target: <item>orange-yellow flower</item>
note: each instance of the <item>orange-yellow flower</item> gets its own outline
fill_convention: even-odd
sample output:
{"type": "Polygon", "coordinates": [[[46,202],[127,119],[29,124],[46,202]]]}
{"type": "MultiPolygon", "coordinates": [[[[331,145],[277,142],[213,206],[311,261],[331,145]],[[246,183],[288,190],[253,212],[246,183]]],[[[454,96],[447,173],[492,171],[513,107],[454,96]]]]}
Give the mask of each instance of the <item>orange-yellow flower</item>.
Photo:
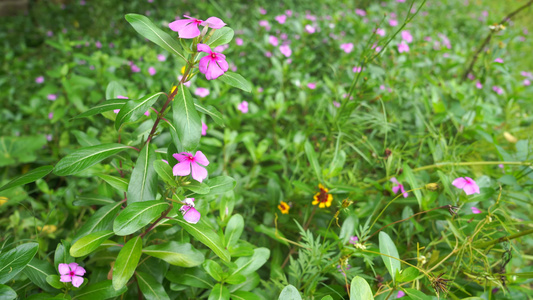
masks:
{"type": "Polygon", "coordinates": [[[280,210],[282,214],[288,214],[289,212],[290,206],[285,202],[283,201],[282,200],[278,206],[279,211],[280,210]]]}
{"type": "Polygon", "coordinates": [[[330,207],[333,199],[332,195],[328,193],[330,191],[326,188],[321,184],[318,185],[320,191],[315,194],[313,198],[314,200],[311,204],[316,205],[318,204],[320,209],[321,208],[330,207]]]}

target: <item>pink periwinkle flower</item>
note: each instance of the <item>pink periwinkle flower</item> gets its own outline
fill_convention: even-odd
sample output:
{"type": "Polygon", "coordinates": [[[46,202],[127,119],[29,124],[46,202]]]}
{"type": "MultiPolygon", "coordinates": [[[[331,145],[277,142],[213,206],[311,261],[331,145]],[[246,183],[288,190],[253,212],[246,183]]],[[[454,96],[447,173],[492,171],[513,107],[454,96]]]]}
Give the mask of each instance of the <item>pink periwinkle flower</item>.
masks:
{"type": "Polygon", "coordinates": [[[100,41],[96,41],[95,44],[96,48],[100,49],[101,47],[102,49],[102,43],[100,41]]]}
{"type": "Polygon", "coordinates": [[[376,30],[376,34],[381,36],[385,36],[385,30],[381,28],[379,28],[376,30]]]}
{"type": "Polygon", "coordinates": [[[481,210],[476,207],[471,207],[472,213],[475,214],[480,214],[481,212],[481,210]]]}
{"type": "Polygon", "coordinates": [[[351,236],[349,242],[351,244],[356,244],[358,241],[359,240],[357,236],[351,236]]]}
{"type": "Polygon", "coordinates": [[[344,52],[348,53],[352,52],[354,47],[353,43],[343,43],[345,44],[341,44],[340,47],[344,52]]]}
{"type": "Polygon", "coordinates": [[[475,78],[475,77],[472,73],[468,73],[467,76],[468,79],[470,80],[474,80],[475,78]]]}
{"type": "Polygon", "coordinates": [[[226,60],[225,55],[216,52],[212,52],[210,47],[205,44],[198,44],[197,47],[198,52],[204,52],[209,54],[199,60],[199,68],[200,72],[206,75],[206,80],[212,80],[217,78],[222,75],[228,70],[229,66],[226,60]]]}
{"type": "Polygon", "coordinates": [[[403,40],[408,43],[411,43],[413,40],[413,38],[410,32],[406,30],[402,31],[401,32],[401,36],[402,40],[403,40]]]}
{"type": "Polygon", "coordinates": [[[389,180],[395,185],[393,185],[392,190],[396,195],[400,190],[403,195],[405,199],[406,198],[408,197],[408,193],[405,190],[403,185],[399,183],[399,181],[394,177],[393,177],[389,180]]]}
{"type": "Polygon", "coordinates": [[[477,87],[475,88],[482,89],[483,87],[483,86],[478,80],[475,85],[477,87]]]}
{"type": "Polygon", "coordinates": [[[201,133],[202,136],[205,136],[207,131],[208,127],[204,122],[202,122],[202,126],[201,133]]]}
{"type": "Polygon", "coordinates": [[[285,13],[287,16],[291,17],[293,14],[292,10],[286,10],[285,13]]]}
{"type": "Polygon", "coordinates": [[[229,46],[228,44],[224,44],[222,45],[217,46],[212,50],[215,52],[221,53],[230,47],[229,46]]]}
{"type": "Polygon", "coordinates": [[[362,9],[355,9],[356,16],[357,15],[362,16],[366,16],[366,11],[362,9]]]}
{"type": "Polygon", "coordinates": [[[274,46],[278,46],[279,42],[277,37],[270,35],[269,38],[269,43],[274,46]]]}
{"type": "Polygon", "coordinates": [[[288,35],[286,33],[282,33],[281,32],[280,37],[282,40],[287,40],[288,39],[288,35]]]}
{"type": "Polygon", "coordinates": [[[316,87],[316,83],[312,82],[313,83],[308,83],[307,86],[309,89],[315,89],[316,87]]]}
{"type": "Polygon", "coordinates": [[[267,12],[264,8],[260,7],[259,10],[260,14],[265,15],[267,12]]]}
{"type": "Polygon", "coordinates": [[[200,220],[201,216],[200,212],[197,211],[194,207],[194,198],[186,198],[184,201],[185,205],[184,205],[178,210],[182,213],[184,220],[188,222],[188,223],[195,224],[200,220]]]}
{"type": "Polygon", "coordinates": [[[40,76],[36,78],[35,81],[36,83],[41,84],[44,82],[44,77],[42,76],[40,76]]]}
{"type": "Polygon", "coordinates": [[[278,15],[280,16],[276,16],[275,19],[279,24],[284,24],[286,22],[287,16],[285,15],[278,15]]]}
{"type": "Polygon", "coordinates": [[[523,81],[523,85],[526,86],[527,86],[531,85],[531,81],[528,79],[524,79],[523,81]]]}
{"type": "Polygon", "coordinates": [[[237,107],[237,109],[241,111],[243,113],[248,113],[248,102],[246,101],[242,101],[237,107]]]}
{"type": "Polygon", "coordinates": [[[311,25],[309,25],[309,24],[305,26],[305,30],[310,34],[315,33],[316,29],[316,28],[311,25]]]}
{"type": "Polygon", "coordinates": [[[396,19],[393,19],[389,20],[389,25],[393,27],[397,26],[398,25],[398,21],[396,19]]]}
{"type": "Polygon", "coordinates": [[[52,113],[51,111],[48,115],[48,117],[50,120],[53,119],[54,115],[53,111],[52,113]]]}
{"type": "Polygon", "coordinates": [[[312,15],[308,13],[307,12],[305,18],[308,20],[313,21],[313,22],[317,20],[316,16],[312,15]]]}
{"type": "Polygon", "coordinates": [[[51,134],[47,134],[46,137],[47,141],[50,141],[48,142],[52,141],[53,137],[53,135],[51,134]]]}
{"type": "Polygon", "coordinates": [[[188,152],[174,153],[173,157],[179,161],[173,168],[173,176],[186,176],[191,174],[193,179],[201,183],[208,176],[207,170],[203,166],[209,165],[209,162],[206,157],[201,151],[197,151],[194,156],[188,152]]]}
{"type": "Polygon", "coordinates": [[[151,66],[151,67],[148,68],[148,71],[149,75],[154,76],[156,74],[156,70],[155,68],[151,66]]]}
{"type": "Polygon", "coordinates": [[[494,61],[494,62],[499,63],[504,63],[503,59],[501,58],[496,58],[494,61]]]}
{"type": "MultiPolygon", "coordinates": [[[[401,298],[405,296],[406,295],[405,292],[404,293],[401,289],[400,291],[398,291],[396,298],[401,298]]],[[[406,0],[398,0],[398,2],[403,2],[406,0]]]]}
{"type": "Polygon", "coordinates": [[[502,88],[498,86],[494,86],[493,85],[492,90],[495,92],[499,95],[503,94],[503,92],[504,92],[502,88]]]}
{"type": "Polygon", "coordinates": [[[174,31],[178,32],[179,37],[182,38],[189,39],[194,38],[200,35],[200,31],[197,25],[208,26],[211,28],[219,29],[227,25],[220,19],[215,17],[211,17],[204,21],[199,19],[194,18],[184,15],[185,19],[180,19],[169,23],[169,28],[174,31]]]}
{"type": "Polygon", "coordinates": [[[399,44],[398,45],[398,49],[399,53],[408,52],[409,52],[410,48],[409,48],[408,44],[403,41],[399,44]]]}
{"type": "Polygon", "coordinates": [[[289,45],[281,45],[279,48],[280,52],[287,57],[290,57],[292,53],[292,51],[289,45]]]}
{"type": "Polygon", "coordinates": [[[47,99],[51,101],[55,101],[57,99],[57,95],[53,94],[49,94],[47,97],[47,99]]]}
{"type": "Polygon", "coordinates": [[[130,67],[132,72],[136,73],[141,71],[140,67],[136,66],[138,65],[133,64],[132,63],[130,67]]]}
{"type": "Polygon", "coordinates": [[[210,92],[207,88],[199,87],[197,87],[194,93],[195,95],[200,97],[203,98],[209,95],[210,93],[210,92]]]}
{"type": "Polygon", "coordinates": [[[520,74],[525,77],[533,78],[533,74],[530,72],[522,71],[520,74]]]}
{"type": "Polygon", "coordinates": [[[243,45],[243,39],[238,37],[234,39],[236,40],[235,41],[236,45],[241,46],[243,45]]]}
{"type": "Polygon", "coordinates": [[[73,286],[77,288],[81,286],[83,284],[84,280],[83,275],[87,272],[84,268],[80,266],[76,263],[64,264],[66,263],[61,263],[58,265],[58,269],[61,276],[60,279],[61,282],[71,282],[73,286]]]}
{"type": "Polygon", "coordinates": [[[476,193],[480,194],[479,186],[478,186],[474,180],[468,177],[460,177],[455,179],[451,184],[460,189],[463,189],[467,195],[470,195],[476,193]]]}
{"type": "Polygon", "coordinates": [[[161,54],[157,55],[157,57],[158,61],[162,61],[160,62],[166,61],[166,56],[162,54],[161,54]]]}
{"type": "Polygon", "coordinates": [[[49,37],[53,36],[53,31],[49,31],[51,30],[47,31],[47,36],[49,37]]]}

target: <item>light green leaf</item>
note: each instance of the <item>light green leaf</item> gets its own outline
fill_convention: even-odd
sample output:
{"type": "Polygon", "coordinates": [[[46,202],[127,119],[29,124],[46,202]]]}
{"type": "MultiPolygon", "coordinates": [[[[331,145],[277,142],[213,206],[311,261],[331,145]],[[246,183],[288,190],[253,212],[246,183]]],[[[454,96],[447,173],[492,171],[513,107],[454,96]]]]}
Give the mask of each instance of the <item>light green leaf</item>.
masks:
{"type": "Polygon", "coordinates": [[[251,292],[243,291],[235,291],[237,292],[233,292],[230,296],[232,300],[264,300],[258,296],[258,295],[251,292]]]}
{"type": "Polygon", "coordinates": [[[211,189],[206,183],[201,183],[197,181],[193,180],[195,181],[191,181],[189,184],[181,186],[184,188],[190,190],[195,193],[204,195],[210,193],[211,189]]]}
{"type": "Polygon", "coordinates": [[[366,280],[359,276],[357,276],[352,279],[350,289],[350,300],[372,300],[374,299],[372,291],[369,285],[366,281],[366,280]]]}
{"type": "Polygon", "coordinates": [[[195,103],[194,104],[197,110],[198,111],[207,115],[209,115],[216,124],[222,127],[226,127],[225,126],[224,120],[221,113],[212,106],[203,107],[201,104],[195,103]]]}
{"type": "Polygon", "coordinates": [[[224,247],[219,237],[210,227],[206,225],[204,220],[202,219],[196,224],[191,224],[187,222],[182,219],[176,219],[179,225],[196,239],[211,249],[218,256],[222,259],[228,262],[231,262],[231,257],[228,251],[224,247]]]}
{"type": "Polygon", "coordinates": [[[0,299],[5,300],[13,300],[17,298],[17,295],[15,291],[8,286],[1,284],[0,285],[0,299]]]}
{"type": "Polygon", "coordinates": [[[121,202],[115,202],[115,203],[102,207],[91,216],[88,221],[85,222],[74,237],[72,242],[75,242],[81,238],[91,233],[109,230],[112,228],[113,221],[115,218],[122,204],[121,202]]]}
{"type": "Polygon", "coordinates": [[[161,215],[168,207],[168,203],[161,200],[150,200],[152,201],[136,202],[128,205],[115,219],[113,225],[113,229],[116,235],[125,236],[134,233],[150,223],[161,215]]]}
{"type": "Polygon", "coordinates": [[[178,91],[174,100],[172,109],[173,111],[173,124],[177,131],[181,143],[185,150],[190,152],[197,148],[201,135],[201,121],[194,104],[193,99],[188,89],[183,85],[178,86],[178,91]]]}
{"type": "Polygon", "coordinates": [[[399,274],[397,277],[398,282],[408,282],[414,280],[419,274],[419,270],[413,267],[408,267],[400,273],[399,274]]]}
{"type": "Polygon", "coordinates": [[[118,290],[124,287],[133,275],[141,257],[142,253],[142,239],[138,236],[128,241],[120,251],[115,262],[114,269],[113,267],[112,284],[114,289],[118,290]]]}
{"type": "Polygon", "coordinates": [[[193,268],[187,269],[183,272],[175,275],[169,272],[167,273],[166,277],[169,281],[180,284],[203,289],[210,289],[213,287],[212,280],[201,267],[193,268]]]}
{"type": "Polygon", "coordinates": [[[128,14],[124,17],[139,34],[175,55],[179,56],[181,58],[186,61],[185,57],[177,50],[181,48],[177,40],[154,25],[151,20],[144,16],[136,14],[128,14]]]}
{"type": "Polygon", "coordinates": [[[218,77],[220,80],[227,84],[240,89],[247,92],[251,92],[252,90],[252,84],[239,74],[233,72],[227,71],[222,76],[218,77]]]}
{"type": "Polygon", "coordinates": [[[9,281],[17,275],[21,271],[22,271],[33,258],[37,252],[39,248],[39,243],[27,243],[18,246],[10,251],[0,254],[0,284],[3,284],[9,281]]]}
{"type": "Polygon", "coordinates": [[[126,103],[129,99],[111,99],[113,100],[108,100],[101,103],[78,115],[73,118],[74,119],[78,119],[88,117],[105,112],[110,111],[117,109],[121,109],[126,103]]]}
{"type": "Polygon", "coordinates": [[[33,283],[42,289],[49,292],[58,292],[48,284],[46,280],[47,276],[51,275],[55,275],[57,273],[53,266],[49,263],[45,261],[35,258],[24,268],[23,272],[31,281],[33,283]]]}
{"type": "Polygon", "coordinates": [[[33,182],[47,175],[51,172],[54,167],[52,166],[44,166],[37,168],[15,178],[0,188],[0,192],[1,191],[18,186],[33,182]]]}
{"type": "Polygon", "coordinates": [[[137,100],[129,100],[120,110],[115,120],[115,129],[119,130],[122,124],[126,122],[133,122],[142,117],[147,110],[156,102],[160,95],[164,94],[163,92],[159,92],[153,94],[147,95],[137,100]]]}
{"type": "Polygon", "coordinates": [[[81,148],[61,159],[55,167],[53,172],[59,176],[64,176],[74,174],[82,171],[105,159],[122,151],[130,147],[125,145],[114,143],[109,144],[105,144],[81,148]]]}
{"type": "Polygon", "coordinates": [[[222,284],[218,283],[212,288],[211,292],[209,295],[208,300],[229,300],[230,298],[230,294],[229,290],[222,284]]]}
{"type": "MultiPolygon", "coordinates": [[[[126,91],[122,85],[116,81],[112,81],[110,82],[109,82],[106,88],[106,98],[107,100],[116,98],[119,96],[126,96],[126,91]]],[[[127,101],[126,99],[124,103],[127,101]]]]}
{"type": "Polygon", "coordinates": [[[234,30],[228,27],[222,27],[224,28],[216,29],[215,31],[211,37],[207,42],[207,46],[208,44],[212,49],[217,46],[229,43],[233,38],[234,34],[234,30]]]}
{"type": "Polygon", "coordinates": [[[167,183],[177,188],[177,184],[174,176],[172,172],[172,168],[169,165],[169,164],[161,160],[155,160],[153,164],[154,169],[159,176],[167,183]]]}
{"type": "Polygon", "coordinates": [[[206,272],[214,279],[219,282],[222,281],[224,273],[221,266],[213,260],[207,260],[203,262],[203,267],[206,272]]]}
{"type": "Polygon", "coordinates": [[[325,296],[320,300],[333,300],[332,296],[328,295],[326,296],[325,296]]]}
{"type": "Polygon", "coordinates": [[[289,284],[284,288],[278,298],[278,300],[300,300],[302,299],[300,294],[297,289],[293,286],[289,284]]]}
{"type": "Polygon", "coordinates": [[[380,253],[385,254],[381,256],[387,269],[393,280],[395,283],[395,278],[396,272],[401,270],[401,264],[399,260],[399,255],[396,247],[394,243],[388,234],[382,231],[379,234],[379,245],[380,253]]]}
{"type": "Polygon", "coordinates": [[[133,171],[131,177],[127,192],[128,204],[150,200],[155,200],[157,193],[157,174],[153,166],[156,156],[154,149],[150,146],[150,142],[143,147],[140,153],[133,171]]]}
{"type": "Polygon", "coordinates": [[[306,141],[304,146],[305,152],[309,161],[310,164],[313,169],[314,170],[318,180],[321,182],[323,181],[322,179],[321,170],[320,166],[318,162],[317,155],[313,147],[309,141],[306,141]]]}
{"type": "Polygon", "coordinates": [[[94,284],[90,284],[78,291],[73,299],[82,300],[107,299],[118,297],[127,291],[127,289],[125,286],[118,290],[115,290],[112,285],[112,280],[106,280],[94,284]]]}
{"type": "Polygon", "coordinates": [[[270,256],[270,250],[266,248],[254,248],[254,254],[250,257],[241,257],[235,261],[237,268],[231,272],[232,276],[234,274],[248,275],[254,272],[264,265],[270,256]]]}
{"type": "Polygon", "coordinates": [[[142,293],[146,300],[170,300],[162,284],[157,281],[154,277],[147,273],[137,271],[136,276],[139,287],[142,293]]]}
{"type": "Polygon", "coordinates": [[[225,244],[226,248],[228,248],[236,246],[237,242],[239,239],[243,231],[244,227],[244,221],[243,217],[239,214],[235,214],[229,220],[225,230],[225,244]]]}
{"type": "Polygon", "coordinates": [[[407,289],[405,289],[405,291],[409,297],[413,300],[429,300],[433,299],[433,297],[426,295],[422,292],[418,290],[409,288],[407,289]]]}
{"type": "Polygon", "coordinates": [[[104,174],[97,174],[97,176],[109,184],[116,189],[121,192],[125,192],[127,191],[129,182],[128,179],[110,175],[104,174]]]}
{"type": "Polygon", "coordinates": [[[60,276],[58,275],[48,275],[46,278],[46,282],[51,286],[56,289],[63,289],[66,285],[66,284],[60,281],[60,276]]]}
{"type": "Polygon", "coordinates": [[[78,197],[77,196],[75,201],[73,201],[73,205],[76,206],[81,206],[102,205],[107,205],[116,203],[114,200],[104,196],[96,195],[92,194],[90,195],[83,195],[78,197]]]}
{"type": "Polygon", "coordinates": [[[70,249],[70,255],[74,257],[79,257],[87,255],[91,253],[95,250],[106,240],[115,234],[111,230],[103,231],[95,232],[85,236],[74,243],[70,249]]]}
{"type": "Polygon", "coordinates": [[[172,265],[188,268],[198,266],[204,262],[204,255],[198,250],[194,248],[191,244],[187,243],[180,243],[175,241],[171,241],[164,244],[152,245],[147,247],[143,249],[143,253],[163,260],[172,265]]]}
{"type": "Polygon", "coordinates": [[[215,195],[224,193],[228,191],[232,191],[236,184],[236,180],[232,178],[227,176],[217,176],[219,177],[212,178],[205,181],[205,182],[210,188],[209,196],[210,195],[215,195]]]}
{"type": "Polygon", "coordinates": [[[99,140],[95,138],[90,136],[83,132],[78,130],[73,130],[69,131],[76,137],[76,139],[81,146],[84,147],[92,146],[102,144],[99,140]]]}

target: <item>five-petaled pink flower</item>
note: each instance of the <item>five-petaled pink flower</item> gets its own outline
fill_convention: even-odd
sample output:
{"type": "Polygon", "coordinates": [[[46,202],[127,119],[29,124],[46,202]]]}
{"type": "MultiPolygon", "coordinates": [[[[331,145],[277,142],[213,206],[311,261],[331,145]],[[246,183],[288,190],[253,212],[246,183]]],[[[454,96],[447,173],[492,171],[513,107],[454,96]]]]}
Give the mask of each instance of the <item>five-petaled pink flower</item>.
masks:
{"type": "Polygon", "coordinates": [[[292,50],[291,50],[289,45],[281,45],[279,48],[280,52],[287,57],[290,57],[292,53],[292,50]]]}
{"type": "Polygon", "coordinates": [[[61,282],[72,282],[72,286],[79,287],[83,284],[84,280],[85,279],[80,276],[82,276],[87,272],[84,268],[80,266],[76,263],[64,264],[66,263],[61,263],[58,265],[58,269],[61,276],[60,279],[61,282]]]}
{"type": "Polygon", "coordinates": [[[456,179],[451,183],[455,186],[460,189],[463,189],[467,195],[470,195],[476,193],[480,194],[479,186],[478,186],[474,180],[469,177],[460,177],[456,179]]]}
{"type": "Polygon", "coordinates": [[[201,216],[200,212],[197,211],[194,207],[194,203],[195,199],[193,198],[186,198],[184,201],[185,205],[184,205],[179,209],[180,211],[183,215],[183,217],[188,223],[195,224],[200,220],[201,216]]]}
{"type": "Polygon", "coordinates": [[[174,31],[178,32],[179,37],[182,38],[189,39],[194,38],[200,35],[200,31],[197,25],[208,26],[211,28],[219,29],[227,25],[220,19],[215,17],[211,17],[204,21],[199,19],[194,18],[184,15],[185,19],[180,19],[169,23],[169,28],[174,31]]]}
{"type": "Polygon", "coordinates": [[[36,78],[35,81],[36,83],[41,84],[44,82],[44,77],[42,76],[40,76],[36,78]]]}
{"type": "Polygon", "coordinates": [[[393,185],[392,190],[396,195],[400,190],[403,195],[405,199],[406,198],[408,197],[408,193],[405,190],[403,185],[399,183],[397,179],[394,177],[393,177],[389,180],[395,185],[393,185]]]}
{"type": "Polygon", "coordinates": [[[246,101],[242,101],[237,107],[237,109],[241,111],[243,113],[248,113],[248,102],[246,101]]]}
{"type": "Polygon", "coordinates": [[[194,156],[188,152],[176,153],[172,156],[180,162],[173,167],[173,176],[186,176],[191,174],[193,179],[197,180],[201,183],[208,176],[207,170],[203,166],[209,165],[209,162],[206,157],[201,151],[197,151],[194,156]]]}
{"type": "Polygon", "coordinates": [[[198,52],[204,52],[209,54],[199,60],[199,68],[200,72],[206,75],[206,80],[212,80],[217,78],[222,75],[228,70],[229,66],[226,60],[226,56],[223,54],[211,51],[211,49],[208,45],[204,44],[198,44],[197,47],[198,52]]]}

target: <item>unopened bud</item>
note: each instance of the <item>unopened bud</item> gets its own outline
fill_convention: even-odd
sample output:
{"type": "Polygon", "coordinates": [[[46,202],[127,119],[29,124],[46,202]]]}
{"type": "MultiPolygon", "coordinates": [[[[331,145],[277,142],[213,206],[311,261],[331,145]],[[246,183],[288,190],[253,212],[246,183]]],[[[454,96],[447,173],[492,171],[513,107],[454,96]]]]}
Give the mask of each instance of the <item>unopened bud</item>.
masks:
{"type": "Polygon", "coordinates": [[[342,209],[344,209],[348,207],[352,204],[353,204],[353,201],[347,200],[349,199],[344,199],[342,202],[342,206],[341,204],[342,209]]]}
{"type": "Polygon", "coordinates": [[[439,189],[439,185],[436,183],[430,183],[425,185],[425,189],[431,191],[437,191],[439,189]]]}

